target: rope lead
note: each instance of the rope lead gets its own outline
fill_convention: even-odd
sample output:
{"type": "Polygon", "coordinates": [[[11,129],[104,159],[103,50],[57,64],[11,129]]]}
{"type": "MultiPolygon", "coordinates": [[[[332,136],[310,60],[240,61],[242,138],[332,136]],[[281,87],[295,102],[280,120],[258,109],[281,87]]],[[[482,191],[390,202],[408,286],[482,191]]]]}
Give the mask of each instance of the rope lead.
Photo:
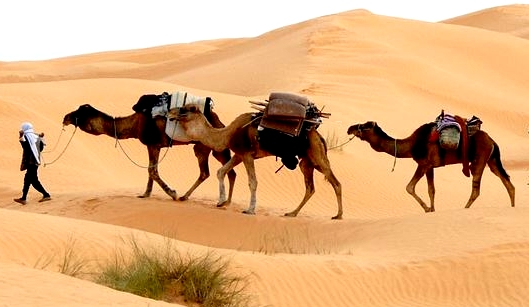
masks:
{"type": "MultiPolygon", "coordinates": [[[[77,123],[75,126],[75,129],[67,143],[65,147],[59,155],[52,161],[48,163],[44,163],[43,166],[45,167],[48,165],[55,163],[64,153],[70,144],[77,130],[77,123]]],[[[64,127],[63,127],[62,131],[64,131],[64,127]]],[[[53,148],[52,152],[54,150],[53,148]]]]}

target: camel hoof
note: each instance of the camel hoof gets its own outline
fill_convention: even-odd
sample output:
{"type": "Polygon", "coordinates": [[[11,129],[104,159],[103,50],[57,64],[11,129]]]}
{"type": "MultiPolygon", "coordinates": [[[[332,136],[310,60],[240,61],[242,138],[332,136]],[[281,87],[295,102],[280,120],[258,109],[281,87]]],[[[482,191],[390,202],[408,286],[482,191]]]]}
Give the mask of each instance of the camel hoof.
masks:
{"type": "Polygon", "coordinates": [[[255,212],[254,211],[244,210],[241,212],[244,214],[251,215],[255,215],[255,212]]]}
{"type": "Polygon", "coordinates": [[[183,196],[177,199],[180,201],[184,201],[188,200],[188,196],[184,196],[186,195],[183,196]]]}
{"type": "Polygon", "coordinates": [[[223,201],[225,202],[220,202],[215,206],[218,208],[223,208],[227,207],[230,203],[227,201],[223,201]]]}
{"type": "Polygon", "coordinates": [[[137,198],[146,198],[150,197],[150,194],[145,194],[141,195],[138,195],[137,198]]]}
{"type": "Polygon", "coordinates": [[[331,218],[333,220],[342,220],[342,215],[337,215],[331,218]]]}
{"type": "Polygon", "coordinates": [[[285,213],[284,216],[289,217],[296,217],[297,215],[297,213],[291,212],[287,213],[285,213]]]}
{"type": "Polygon", "coordinates": [[[170,190],[170,192],[168,193],[172,198],[172,199],[176,201],[178,199],[177,194],[175,190],[170,190]]]}

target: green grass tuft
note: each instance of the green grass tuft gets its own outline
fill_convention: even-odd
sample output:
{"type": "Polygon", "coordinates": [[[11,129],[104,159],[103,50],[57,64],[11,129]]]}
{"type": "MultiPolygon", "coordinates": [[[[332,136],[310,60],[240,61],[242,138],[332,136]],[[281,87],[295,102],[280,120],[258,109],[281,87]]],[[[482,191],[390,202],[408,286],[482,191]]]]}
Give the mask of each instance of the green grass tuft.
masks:
{"type": "Polygon", "coordinates": [[[245,278],[231,275],[229,271],[229,263],[222,258],[210,252],[201,256],[183,256],[169,244],[161,250],[157,248],[143,249],[132,239],[132,254],[117,253],[112,262],[104,267],[97,282],[115,289],[154,299],[175,302],[197,303],[204,307],[247,306],[248,298],[244,293],[246,287],[245,278]]]}

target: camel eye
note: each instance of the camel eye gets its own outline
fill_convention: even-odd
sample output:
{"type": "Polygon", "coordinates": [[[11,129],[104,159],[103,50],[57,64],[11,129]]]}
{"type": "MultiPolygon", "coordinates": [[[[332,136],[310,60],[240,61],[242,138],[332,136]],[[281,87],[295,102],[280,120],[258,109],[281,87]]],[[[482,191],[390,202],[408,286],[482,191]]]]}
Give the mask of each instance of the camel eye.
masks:
{"type": "Polygon", "coordinates": [[[370,122],[363,124],[359,125],[359,130],[365,131],[368,130],[373,129],[376,125],[376,123],[374,122],[370,122]]]}

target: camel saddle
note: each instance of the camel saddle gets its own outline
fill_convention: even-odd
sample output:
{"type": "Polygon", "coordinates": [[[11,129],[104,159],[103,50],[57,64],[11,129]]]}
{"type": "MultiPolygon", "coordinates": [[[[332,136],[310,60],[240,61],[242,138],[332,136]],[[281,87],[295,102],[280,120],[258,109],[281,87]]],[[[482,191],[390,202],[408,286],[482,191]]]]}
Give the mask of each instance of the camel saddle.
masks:
{"type": "Polygon", "coordinates": [[[446,150],[454,150],[461,149],[461,156],[463,168],[463,172],[465,176],[470,177],[469,161],[468,156],[468,147],[469,137],[480,130],[482,122],[478,117],[474,116],[470,119],[466,119],[457,115],[454,116],[449,114],[445,114],[443,109],[441,113],[436,119],[436,129],[432,133],[430,141],[438,141],[441,147],[446,150]]]}
{"type": "Polygon", "coordinates": [[[141,96],[136,104],[131,108],[136,112],[147,114],[151,114],[152,118],[159,116],[163,117],[167,117],[169,112],[189,103],[196,103],[209,121],[211,117],[210,114],[213,107],[213,101],[211,97],[200,97],[192,95],[189,92],[177,91],[170,94],[164,91],[161,95],[151,94],[146,94],[141,96]]]}
{"type": "Polygon", "coordinates": [[[276,130],[292,136],[299,136],[307,113],[307,107],[309,104],[309,100],[304,97],[289,93],[272,93],[269,98],[269,102],[264,110],[263,116],[260,122],[260,127],[276,130]]]}
{"type": "MultiPolygon", "coordinates": [[[[134,111],[146,114],[150,114],[152,118],[159,117],[164,117],[168,118],[171,112],[176,112],[181,107],[189,103],[197,104],[209,122],[211,122],[211,114],[213,106],[213,101],[211,97],[199,97],[183,91],[176,91],[171,94],[164,92],[161,95],[151,94],[142,95],[133,107],[134,111]]],[[[167,119],[165,131],[167,136],[173,140],[184,142],[189,142],[190,138],[186,134],[179,122],[167,119]]]]}

